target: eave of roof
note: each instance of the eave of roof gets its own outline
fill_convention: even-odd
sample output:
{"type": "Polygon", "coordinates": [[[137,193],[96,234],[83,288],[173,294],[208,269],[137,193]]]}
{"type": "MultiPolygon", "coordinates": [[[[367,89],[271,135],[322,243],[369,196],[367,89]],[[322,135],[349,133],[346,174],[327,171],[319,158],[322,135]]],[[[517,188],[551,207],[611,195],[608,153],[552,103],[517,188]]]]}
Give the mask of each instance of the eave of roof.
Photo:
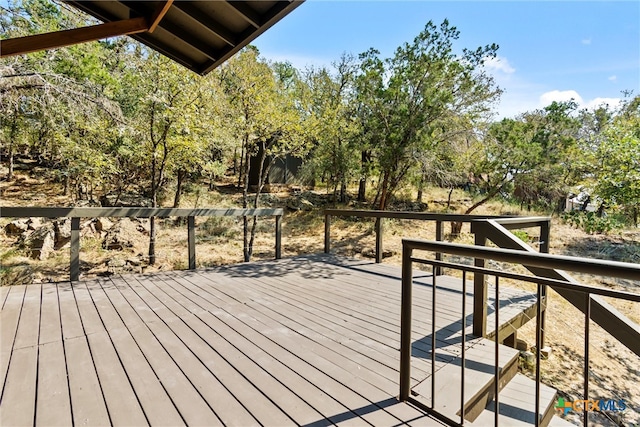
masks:
{"type": "Polygon", "coordinates": [[[228,59],[300,5],[305,0],[263,0],[243,1],[225,0],[203,1],[65,1],[70,5],[105,23],[100,25],[42,35],[10,40],[0,40],[0,48],[19,45],[11,55],[42,49],[52,48],[122,34],[126,34],[197,73],[205,75],[228,59]],[[32,48],[37,40],[41,45],[36,49],[32,48]],[[123,29],[118,34],[118,27],[123,29]]]}

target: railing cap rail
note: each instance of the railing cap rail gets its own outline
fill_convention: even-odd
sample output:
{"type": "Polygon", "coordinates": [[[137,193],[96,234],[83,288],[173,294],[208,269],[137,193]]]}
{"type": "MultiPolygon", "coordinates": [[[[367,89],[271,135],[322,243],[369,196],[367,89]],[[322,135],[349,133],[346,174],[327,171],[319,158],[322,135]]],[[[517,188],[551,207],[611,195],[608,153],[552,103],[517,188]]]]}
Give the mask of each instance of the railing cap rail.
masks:
{"type": "Polygon", "coordinates": [[[97,217],[178,217],[201,216],[281,216],[285,211],[281,208],[262,208],[252,209],[230,208],[226,209],[200,208],[191,209],[185,208],[158,208],[136,207],[0,207],[0,218],[17,218],[34,217],[49,218],[72,217],[92,218],[97,217]]]}
{"type": "Polygon", "coordinates": [[[475,220],[484,219],[508,219],[513,218],[518,219],[523,217],[517,217],[513,215],[494,215],[446,214],[423,212],[395,211],[383,210],[362,210],[340,209],[325,209],[325,215],[338,216],[351,216],[381,218],[410,219],[424,219],[442,221],[470,222],[475,220]]]}
{"type": "Polygon", "coordinates": [[[521,264],[529,266],[573,271],[601,276],[614,276],[627,279],[640,281],[640,265],[615,261],[601,260],[577,257],[530,252],[509,249],[493,248],[442,242],[406,238],[402,240],[403,248],[441,252],[457,255],[506,262],[521,264]]]}

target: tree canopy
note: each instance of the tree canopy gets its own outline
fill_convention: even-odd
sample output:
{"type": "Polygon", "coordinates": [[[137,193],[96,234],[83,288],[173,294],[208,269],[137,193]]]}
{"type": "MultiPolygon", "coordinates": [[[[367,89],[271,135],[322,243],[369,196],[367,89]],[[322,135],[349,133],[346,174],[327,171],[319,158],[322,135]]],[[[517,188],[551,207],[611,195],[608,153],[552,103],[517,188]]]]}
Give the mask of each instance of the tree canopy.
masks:
{"type": "MultiPolygon", "coordinates": [[[[459,49],[460,31],[446,20],[438,25],[429,21],[415,39],[399,46],[391,57],[383,59],[374,47],[358,55],[346,53],[330,66],[298,70],[287,62],[268,62],[255,47],[247,47],[205,78],[196,75],[129,38],[116,38],[0,60],[0,149],[8,169],[5,179],[12,181],[15,157],[28,157],[52,169],[53,176],[73,198],[116,203],[124,194],[133,193],[148,199],[150,205],[179,205],[186,184],[204,181],[213,189],[217,178],[234,174],[245,207],[257,207],[268,175],[276,161],[292,155],[301,159],[305,182],[324,183],[334,202],[346,202],[351,188],[357,184],[359,202],[380,209],[390,208],[399,189],[416,189],[419,202],[426,185],[467,188],[475,198],[466,208],[467,214],[494,197],[503,197],[531,207],[555,211],[569,192],[585,191],[604,209],[637,221],[640,204],[640,110],[640,98],[630,96],[619,111],[603,106],[595,110],[580,110],[575,102],[560,102],[511,118],[497,120],[491,113],[502,92],[483,65],[498,54],[497,44],[459,49]],[[248,182],[251,172],[260,177],[255,188],[248,182]]],[[[94,21],[65,5],[44,0],[20,0],[1,6],[0,27],[7,36],[18,36],[80,26],[94,21]]],[[[245,223],[245,258],[250,258],[256,224],[245,223]]],[[[153,236],[149,254],[153,258],[153,236]]]]}

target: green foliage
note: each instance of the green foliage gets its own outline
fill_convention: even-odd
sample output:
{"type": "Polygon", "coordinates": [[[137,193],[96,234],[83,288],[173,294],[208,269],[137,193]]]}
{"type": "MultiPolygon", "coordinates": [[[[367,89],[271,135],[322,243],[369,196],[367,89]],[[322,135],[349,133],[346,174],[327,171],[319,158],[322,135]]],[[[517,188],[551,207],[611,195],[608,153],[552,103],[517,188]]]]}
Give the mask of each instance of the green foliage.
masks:
{"type": "Polygon", "coordinates": [[[412,43],[406,43],[397,49],[394,57],[385,60],[379,59],[379,52],[372,49],[360,55],[361,64],[357,82],[358,100],[364,135],[373,151],[380,173],[380,208],[384,209],[394,192],[409,173],[418,163],[417,153],[428,151],[450,140],[453,135],[464,133],[472,134],[489,110],[490,103],[496,99],[500,92],[489,75],[484,72],[482,66],[485,60],[496,56],[497,45],[489,45],[472,51],[465,48],[460,56],[453,52],[453,42],[459,38],[460,32],[446,20],[438,27],[430,21],[412,43]]]}
{"type": "Polygon", "coordinates": [[[526,243],[528,243],[532,242],[532,239],[530,235],[524,230],[511,230],[511,233],[517,237],[521,240],[526,243]]]}
{"type": "Polygon", "coordinates": [[[605,129],[602,135],[602,140],[595,152],[595,168],[594,172],[595,184],[594,192],[610,206],[617,206],[631,218],[634,224],[638,226],[638,217],[640,210],[640,108],[638,103],[631,102],[626,107],[625,111],[614,119],[612,124],[605,129]]]}
{"type": "Polygon", "coordinates": [[[613,216],[598,216],[596,212],[571,211],[562,214],[561,217],[564,222],[569,224],[575,228],[579,228],[590,234],[606,234],[612,231],[622,228],[625,225],[613,216]]]}

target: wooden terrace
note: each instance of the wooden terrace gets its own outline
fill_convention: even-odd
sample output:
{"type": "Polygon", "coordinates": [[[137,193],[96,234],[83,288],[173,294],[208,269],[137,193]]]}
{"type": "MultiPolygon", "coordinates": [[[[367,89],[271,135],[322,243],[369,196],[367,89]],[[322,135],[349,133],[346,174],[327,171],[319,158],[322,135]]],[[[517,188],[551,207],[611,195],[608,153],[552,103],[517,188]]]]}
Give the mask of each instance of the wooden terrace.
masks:
{"type": "MultiPolygon", "coordinates": [[[[323,254],[206,269],[142,275],[115,276],[92,280],[0,288],[2,341],[0,371],[2,388],[0,425],[331,425],[442,425],[417,407],[398,401],[401,280],[399,268],[323,254]]],[[[461,343],[460,280],[438,276],[437,347],[437,370],[443,374],[456,367],[461,343]]],[[[431,274],[416,272],[415,303],[413,382],[420,387],[431,373],[431,274]]],[[[473,384],[473,372],[492,365],[494,344],[470,335],[472,299],[467,299],[467,377],[473,384]]],[[[535,302],[535,295],[504,289],[499,318],[509,321],[535,302]]],[[[439,387],[449,382],[444,375],[439,387]]]]}

